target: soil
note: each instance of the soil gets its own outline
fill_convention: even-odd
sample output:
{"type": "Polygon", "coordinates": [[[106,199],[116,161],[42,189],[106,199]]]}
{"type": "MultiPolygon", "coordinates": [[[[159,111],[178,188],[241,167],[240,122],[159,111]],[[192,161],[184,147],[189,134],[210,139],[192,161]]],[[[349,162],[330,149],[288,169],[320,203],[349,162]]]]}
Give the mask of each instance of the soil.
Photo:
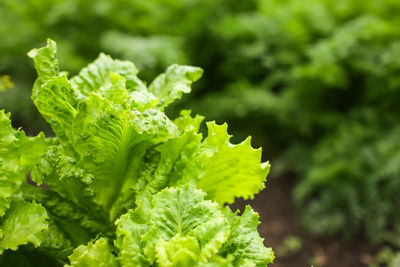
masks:
{"type": "Polygon", "coordinates": [[[309,266],[320,267],[350,267],[367,266],[375,261],[373,256],[377,253],[378,248],[371,247],[367,242],[360,237],[350,242],[346,242],[338,237],[337,238],[323,239],[314,237],[307,233],[300,227],[298,214],[291,198],[291,193],[294,186],[294,181],[290,179],[278,178],[268,180],[266,188],[252,200],[246,201],[239,199],[231,206],[234,210],[239,208],[242,212],[246,204],[250,204],[260,215],[260,219],[261,223],[258,229],[264,240],[265,245],[273,248],[276,257],[274,263],[270,266],[277,267],[309,266]],[[301,245],[294,251],[285,246],[284,241],[291,236],[295,236],[295,239],[301,242],[301,245]]]}

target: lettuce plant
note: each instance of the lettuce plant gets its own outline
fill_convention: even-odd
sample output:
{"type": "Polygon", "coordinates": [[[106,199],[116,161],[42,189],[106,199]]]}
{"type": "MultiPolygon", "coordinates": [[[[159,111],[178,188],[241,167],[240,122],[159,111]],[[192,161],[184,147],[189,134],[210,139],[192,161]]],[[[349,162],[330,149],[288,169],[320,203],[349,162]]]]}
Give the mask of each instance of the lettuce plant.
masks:
{"type": "Polygon", "coordinates": [[[190,116],[190,111],[184,110],[178,118],[171,120],[164,112],[165,108],[184,93],[190,93],[192,83],[201,77],[202,70],[196,67],[172,65],[148,86],[137,77],[138,71],[132,62],[114,60],[103,54],[76,76],[69,78],[67,72],[60,72],[56,54],[56,44],[49,39],[47,47],[32,50],[28,55],[34,59],[38,77],[33,87],[32,99],[38,110],[51,126],[57,137],[46,139],[42,133],[35,137],[27,137],[22,130],[13,130],[9,117],[3,110],[0,114],[0,217],[0,262],[18,266],[32,266],[50,264],[70,266],[265,266],[273,261],[273,251],[265,246],[257,231],[258,215],[248,206],[241,216],[222,205],[232,203],[236,197],[251,198],[262,189],[270,166],[268,162],[260,163],[262,149],[252,149],[250,138],[237,145],[231,143],[226,124],[207,123],[208,133],[206,139],[198,132],[203,116],[190,116]],[[34,185],[25,182],[28,172],[34,185]]]}

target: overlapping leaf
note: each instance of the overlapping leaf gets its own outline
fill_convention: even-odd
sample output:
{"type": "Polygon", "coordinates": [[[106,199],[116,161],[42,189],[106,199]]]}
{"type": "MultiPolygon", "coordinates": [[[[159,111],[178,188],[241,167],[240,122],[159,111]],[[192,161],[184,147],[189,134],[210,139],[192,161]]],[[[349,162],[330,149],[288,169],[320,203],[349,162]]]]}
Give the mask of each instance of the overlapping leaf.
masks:
{"type": "Polygon", "coordinates": [[[48,226],[47,220],[48,218],[46,210],[39,204],[20,201],[13,201],[5,216],[1,218],[0,229],[0,254],[7,249],[16,250],[21,245],[31,243],[35,246],[39,246],[41,244],[42,236],[42,230],[46,229],[48,226]]]}
{"type": "Polygon", "coordinates": [[[10,204],[11,199],[10,198],[19,188],[26,178],[26,175],[33,166],[38,158],[45,152],[47,146],[43,133],[34,138],[28,137],[25,134],[22,130],[16,130],[12,128],[10,118],[9,120],[10,115],[1,110],[0,113],[0,217],[4,215],[10,204]]]}
{"type": "Polygon", "coordinates": [[[26,176],[35,163],[45,151],[47,147],[47,143],[42,133],[36,137],[27,137],[22,130],[16,130],[11,126],[10,115],[1,110],[0,113],[0,254],[7,249],[15,250],[21,245],[32,243],[35,247],[41,244],[42,230],[47,229],[47,214],[45,209],[39,204],[27,202],[22,199],[19,191],[22,185],[26,180],[26,176]]]}
{"type": "MultiPolygon", "coordinates": [[[[85,175],[75,177],[79,182],[69,179],[71,185],[65,185],[69,192],[78,191],[72,185],[84,183],[86,190],[90,192],[94,202],[110,211],[110,219],[115,218],[123,210],[133,206],[126,203],[134,198],[134,192],[139,195],[154,194],[166,186],[190,182],[207,192],[210,198],[220,203],[233,202],[235,197],[249,198],[262,189],[269,167],[267,163],[260,166],[261,151],[252,149],[249,139],[238,145],[232,145],[229,141],[230,137],[227,133],[227,126],[218,126],[213,123],[208,124],[209,132],[208,137],[201,143],[201,135],[197,133],[202,117],[193,118],[186,112],[174,123],[162,112],[163,108],[181,96],[182,92],[189,92],[191,83],[199,78],[202,70],[192,67],[174,65],[156,79],[147,90],[144,83],[138,82],[137,71],[132,63],[112,60],[109,56],[102,55],[94,62],[69,81],[66,76],[55,71],[47,71],[49,63],[56,65],[50,70],[57,70],[57,62],[52,60],[55,52],[53,42],[49,40],[49,46],[35,51],[35,60],[38,70],[40,85],[36,87],[33,99],[39,110],[52,126],[59,138],[63,153],[75,163],[69,166],[74,169],[81,169],[85,175]],[[43,63],[47,69],[42,70],[43,63]],[[43,58],[46,54],[50,58],[43,58]],[[237,184],[242,186],[231,187],[237,184]]],[[[33,173],[35,181],[44,182],[51,178],[41,174],[46,170],[44,165],[33,173]]],[[[82,204],[88,201],[81,199],[82,204]]],[[[73,199],[77,199],[76,193],[73,199]]]]}
{"type": "Polygon", "coordinates": [[[264,247],[256,229],[258,222],[256,215],[247,209],[243,217],[223,210],[220,204],[232,203],[236,197],[251,198],[262,189],[269,170],[269,163],[260,163],[262,149],[253,149],[249,138],[237,145],[231,144],[226,125],[218,126],[213,122],[207,123],[208,135],[205,139],[198,133],[203,117],[190,115],[190,111],[182,111],[181,116],[172,122],[164,112],[165,108],[184,93],[189,93],[191,84],[201,76],[202,70],[194,67],[173,65],[153,81],[148,88],[137,76],[138,71],[132,63],[112,59],[104,54],[70,80],[65,73],[59,72],[55,43],[49,39],[48,46],[31,52],[39,77],[35,83],[32,98],[39,111],[52,127],[57,137],[38,162],[32,173],[33,180],[39,184],[45,184],[46,190],[37,187],[23,188],[24,198],[42,203],[50,215],[49,227],[43,232],[41,249],[48,249],[51,256],[63,258],[73,247],[77,247],[69,258],[72,266],[99,266],[103,264],[129,266],[149,266],[156,264],[163,266],[262,266],[272,261],[273,256],[271,250],[264,247]],[[115,244],[117,251],[109,244],[115,236],[114,222],[118,218],[115,244]],[[97,239],[99,234],[106,237],[97,239]]]}
{"type": "Polygon", "coordinates": [[[120,266],[115,256],[112,252],[109,244],[107,238],[101,238],[97,240],[92,242],[87,245],[82,245],[76,248],[73,253],[69,257],[71,265],[65,265],[65,267],[86,267],[90,266],[109,267],[116,267],[120,266]]]}
{"type": "Polygon", "coordinates": [[[155,195],[148,201],[143,201],[135,211],[131,211],[121,217],[117,222],[117,239],[115,244],[119,249],[119,260],[123,266],[152,266],[156,264],[160,266],[220,266],[216,263],[221,263],[222,266],[265,266],[273,260],[272,249],[264,247],[263,241],[257,233],[258,215],[248,207],[241,217],[231,212],[228,207],[223,211],[219,205],[215,202],[204,199],[205,194],[191,186],[182,187],[165,189],[155,195]]]}
{"type": "Polygon", "coordinates": [[[235,197],[243,197],[244,199],[253,198],[255,194],[264,188],[264,183],[270,167],[268,161],[260,165],[261,153],[261,149],[253,149],[251,146],[251,137],[239,144],[234,145],[229,141],[231,137],[227,132],[227,124],[219,126],[213,122],[207,123],[208,131],[208,136],[199,147],[191,161],[194,162],[188,162],[189,169],[191,173],[184,176],[189,177],[194,177],[199,188],[207,192],[208,197],[222,204],[227,202],[232,204],[235,197]]]}

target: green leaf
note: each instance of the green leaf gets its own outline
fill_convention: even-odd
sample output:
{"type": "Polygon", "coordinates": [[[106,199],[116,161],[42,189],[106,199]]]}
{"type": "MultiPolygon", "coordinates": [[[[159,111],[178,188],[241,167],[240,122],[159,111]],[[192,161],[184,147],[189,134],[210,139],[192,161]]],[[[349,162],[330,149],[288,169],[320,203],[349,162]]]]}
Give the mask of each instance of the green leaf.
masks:
{"type": "Polygon", "coordinates": [[[13,201],[5,216],[0,219],[0,254],[7,249],[16,250],[21,245],[31,243],[36,247],[41,244],[42,235],[42,231],[46,229],[48,226],[47,220],[48,218],[46,210],[39,204],[20,201],[13,201]]]}
{"type": "MultiPolygon", "coordinates": [[[[195,266],[202,267],[233,267],[232,263],[234,259],[232,255],[227,255],[229,256],[225,258],[220,256],[216,256],[215,259],[208,263],[197,263],[197,265],[195,266]]],[[[244,267],[246,267],[245,265],[244,267]]]]}
{"type": "Polygon", "coordinates": [[[185,160],[190,158],[198,148],[201,141],[202,136],[192,131],[191,132],[187,132],[177,137],[173,138],[158,146],[153,150],[148,152],[145,158],[147,163],[141,171],[141,174],[136,185],[136,196],[138,202],[160,191],[164,188],[170,185],[174,185],[181,179],[182,173],[186,170],[187,166],[184,162],[185,160]]]}
{"type": "Polygon", "coordinates": [[[118,262],[116,257],[112,254],[111,248],[106,238],[101,238],[97,240],[89,242],[90,243],[86,245],[82,245],[78,247],[74,250],[73,254],[68,257],[70,261],[70,265],[65,265],[65,267],[118,267],[120,266],[118,262]]]}
{"type": "Polygon", "coordinates": [[[71,266],[98,266],[97,260],[104,256],[110,264],[117,264],[114,254],[118,254],[118,261],[124,266],[151,266],[155,264],[162,266],[254,266],[272,261],[272,251],[264,247],[256,229],[258,221],[246,211],[243,218],[223,210],[220,204],[233,202],[235,197],[251,198],[262,189],[269,170],[268,162],[260,164],[261,149],[253,149],[249,138],[237,145],[231,144],[226,125],[219,126],[212,122],[208,123],[208,136],[204,139],[198,132],[203,116],[190,117],[190,111],[183,111],[175,121],[171,121],[163,111],[166,106],[190,91],[190,84],[201,76],[201,69],[187,66],[172,65],[166,72],[155,79],[148,89],[136,76],[137,70],[132,63],[114,60],[103,54],[78,75],[69,80],[65,74],[56,71],[58,63],[55,59],[55,46],[50,42],[48,47],[40,49],[33,53],[39,76],[34,87],[33,99],[38,109],[50,124],[58,138],[49,147],[32,172],[33,181],[50,188],[24,187],[22,192],[25,199],[41,201],[51,216],[51,227],[45,232],[46,242],[42,248],[49,248],[53,255],[63,257],[70,247],[84,244],[99,235],[110,237],[116,236],[114,243],[118,251],[111,251],[107,239],[102,239],[77,248],[70,257],[71,266]],[[255,243],[242,248],[240,232],[246,241],[253,239],[255,243]],[[168,186],[181,186],[176,189],[168,186]]]}
{"type": "Polygon", "coordinates": [[[202,120],[201,116],[190,118],[190,112],[183,112],[181,117],[174,121],[183,133],[179,136],[170,139],[158,147],[153,153],[147,154],[146,164],[136,187],[138,200],[143,199],[146,195],[153,194],[168,186],[180,185],[190,183],[207,192],[207,197],[220,203],[232,203],[236,197],[251,198],[263,188],[270,166],[268,162],[260,164],[261,154],[261,149],[252,149],[250,137],[238,145],[231,144],[226,125],[219,126],[212,122],[207,124],[209,130],[208,137],[201,143],[202,136],[197,131],[202,120]]]}
{"type": "Polygon", "coordinates": [[[197,261],[198,256],[197,256],[200,252],[200,248],[198,243],[196,239],[192,237],[181,237],[180,235],[176,235],[168,242],[161,240],[157,243],[158,247],[157,254],[157,258],[160,266],[165,267],[183,266],[214,267],[233,267],[232,262],[234,259],[232,255],[230,255],[226,258],[219,256],[215,257],[206,263],[197,261]]]}
{"type": "Polygon", "coordinates": [[[34,59],[35,64],[35,68],[39,76],[58,76],[60,72],[59,65],[58,61],[56,57],[56,51],[57,49],[56,42],[50,39],[47,39],[47,46],[37,49],[32,49],[28,54],[28,56],[34,59]]]}
{"type": "Polygon", "coordinates": [[[145,85],[137,76],[138,71],[132,62],[124,61],[114,60],[109,56],[101,53],[97,59],[87,67],[81,70],[80,74],[73,77],[70,81],[71,85],[79,91],[79,93],[87,97],[92,93],[95,93],[105,98],[115,104],[123,105],[126,108],[130,106],[136,108],[141,111],[151,108],[159,101],[152,93],[149,93],[145,85]]]}
{"type": "Polygon", "coordinates": [[[135,210],[121,216],[117,221],[117,237],[115,244],[119,251],[119,260],[123,266],[152,266],[156,264],[160,266],[265,266],[274,260],[272,249],[264,247],[263,240],[257,232],[258,220],[258,214],[247,207],[242,216],[232,213],[227,206],[224,210],[215,202],[204,199],[206,193],[187,185],[176,188],[166,188],[152,197],[144,199],[135,210]]]}
{"type": "Polygon", "coordinates": [[[31,243],[35,246],[40,246],[42,235],[42,230],[47,228],[47,215],[46,211],[41,205],[33,203],[25,202],[21,199],[20,189],[26,180],[26,176],[36,162],[45,151],[49,142],[46,141],[43,132],[36,137],[27,137],[21,129],[16,130],[11,127],[10,115],[1,110],[0,113],[0,254],[7,249],[15,250],[21,245],[31,243]]]}
{"type": "Polygon", "coordinates": [[[273,262],[274,258],[273,252],[271,248],[266,248],[263,243],[263,238],[260,237],[257,231],[257,227],[260,223],[258,214],[252,210],[250,206],[247,206],[241,217],[233,213],[227,206],[225,209],[225,214],[229,220],[231,231],[229,238],[222,248],[220,255],[226,256],[229,255],[233,255],[235,259],[233,263],[234,266],[257,266],[261,267],[273,262]]]}
{"type": "MultiPolygon", "coordinates": [[[[57,193],[48,189],[39,188],[34,186],[27,185],[22,188],[23,198],[27,200],[34,200],[41,203],[46,209],[53,222],[57,225],[57,230],[53,227],[48,231],[55,230],[60,231],[69,241],[73,246],[77,246],[81,244],[86,243],[93,238],[99,233],[109,234],[110,227],[107,216],[104,217],[104,211],[100,210],[96,207],[92,208],[78,205],[67,199],[62,197],[57,193]]],[[[48,233],[51,235],[58,235],[53,237],[61,238],[61,234],[57,233],[48,233]]],[[[52,244],[48,244],[58,251],[59,249],[52,244]]],[[[68,241],[61,241],[66,244],[68,241]]]]}
{"type": "Polygon", "coordinates": [[[148,96],[149,100],[131,98],[139,95],[132,94],[146,89],[144,87],[132,88],[132,81],[137,72],[132,63],[114,61],[108,56],[100,55],[99,59],[82,71],[80,75],[75,77],[70,81],[63,75],[58,77],[52,76],[41,77],[42,83],[35,88],[36,92],[33,98],[39,110],[50,124],[57,135],[63,148],[61,155],[53,157],[52,164],[41,164],[33,174],[34,180],[40,182],[51,183],[62,196],[84,206],[94,201],[103,206],[110,212],[110,221],[121,213],[121,204],[130,197],[136,183],[146,150],[179,134],[177,127],[160,110],[148,109],[155,100],[154,96],[150,93],[141,92],[141,98],[148,96]],[[70,166],[78,175],[64,176],[62,169],[70,166]],[[58,171],[51,170],[56,162],[58,171]],[[86,185],[84,193],[82,189],[82,183],[86,185]],[[88,194],[93,201],[87,201],[88,194]],[[128,92],[135,89],[140,91],[128,92]],[[41,175],[45,173],[52,175],[41,175]],[[57,162],[57,158],[62,159],[57,162]],[[63,178],[68,177],[68,181],[63,178]]]}
{"type": "Polygon", "coordinates": [[[22,184],[25,182],[27,174],[36,162],[45,151],[47,144],[43,132],[36,137],[27,137],[22,130],[16,130],[11,127],[10,114],[6,114],[4,110],[0,110],[0,217],[3,216],[10,205],[13,194],[17,192],[22,184]]]}
{"type": "Polygon", "coordinates": [[[63,76],[44,78],[40,77],[37,81],[40,79],[42,84],[34,87],[32,95],[32,99],[37,108],[42,115],[50,124],[58,139],[62,142],[67,142],[67,140],[71,138],[71,127],[73,124],[73,120],[77,113],[77,106],[80,99],[79,92],[72,87],[64,74],[63,76]]]}
{"type": "Polygon", "coordinates": [[[188,236],[190,237],[183,237],[178,234],[168,241],[168,242],[161,239],[157,244],[156,256],[159,263],[159,266],[163,267],[184,266],[194,266],[197,260],[197,256],[200,252],[200,247],[195,237],[188,236]]]}
{"type": "Polygon", "coordinates": [[[143,201],[135,211],[131,211],[117,219],[117,239],[115,244],[120,250],[120,260],[123,265],[130,266],[140,265],[147,266],[156,262],[161,266],[172,266],[200,262],[207,263],[216,256],[223,243],[227,240],[229,233],[229,226],[217,203],[204,199],[204,193],[189,186],[178,188],[168,188],[155,195],[150,202],[143,201]],[[175,249],[178,253],[173,253],[175,249]]]}
{"type": "Polygon", "coordinates": [[[196,81],[202,76],[203,70],[197,67],[176,65],[174,64],[167,68],[166,72],[157,76],[153,82],[149,85],[149,91],[155,95],[159,99],[159,103],[157,103],[157,108],[163,109],[176,100],[181,98],[183,93],[191,93],[191,84],[196,81]]]}
{"type": "Polygon", "coordinates": [[[162,112],[152,109],[146,110],[142,113],[136,110],[124,110],[115,108],[111,103],[97,95],[91,94],[87,100],[79,104],[79,112],[75,118],[74,139],[74,148],[81,156],[81,166],[95,177],[91,185],[95,193],[95,197],[104,205],[106,209],[111,209],[114,203],[120,196],[121,192],[127,191],[134,186],[138,177],[138,170],[143,163],[143,158],[148,148],[177,135],[178,131],[175,125],[162,112]]]}
{"type": "Polygon", "coordinates": [[[132,62],[126,61],[113,60],[110,56],[101,53],[97,59],[93,63],[89,64],[86,68],[82,69],[78,76],[74,76],[71,80],[71,84],[80,91],[83,95],[88,96],[90,92],[95,92],[105,97],[114,93],[112,85],[115,73],[116,75],[126,78],[126,86],[129,91],[142,90],[146,86],[137,78],[138,70],[132,62]]]}
{"type": "Polygon", "coordinates": [[[227,124],[219,126],[213,122],[207,122],[208,136],[202,143],[196,153],[189,162],[186,162],[188,169],[184,175],[184,179],[179,183],[185,183],[189,180],[207,193],[207,197],[220,203],[233,203],[236,197],[241,197],[245,199],[251,198],[265,187],[266,176],[268,175],[270,164],[267,162],[260,164],[261,156],[261,148],[257,149],[252,149],[250,137],[241,143],[236,145],[230,143],[231,136],[227,134],[227,124]]]}
{"type": "MultiPolygon", "coordinates": [[[[80,168],[77,161],[73,156],[69,156],[63,147],[54,145],[49,147],[47,151],[38,162],[36,166],[31,173],[33,181],[40,185],[44,183],[51,188],[51,192],[56,192],[61,197],[67,199],[80,207],[89,210],[96,210],[98,215],[101,215],[99,204],[93,201],[93,190],[88,186],[93,179],[93,175],[80,168]]],[[[43,202],[53,201],[49,194],[44,191],[40,194],[30,189],[31,193],[35,194],[34,199],[39,199],[43,202]]]]}
{"type": "Polygon", "coordinates": [[[51,218],[49,222],[48,228],[43,231],[41,241],[40,247],[37,249],[44,254],[55,259],[62,260],[67,258],[67,256],[71,254],[74,248],[73,244],[70,240],[66,235],[55,223],[51,218]]]}
{"type": "Polygon", "coordinates": [[[146,163],[140,171],[140,176],[136,185],[135,193],[136,193],[137,202],[158,192],[169,185],[176,185],[183,175],[184,172],[187,171],[187,164],[193,156],[201,143],[202,135],[197,133],[198,129],[204,117],[198,116],[192,118],[190,115],[190,111],[182,111],[181,116],[174,120],[174,123],[181,132],[181,135],[171,138],[164,143],[147,152],[145,159],[146,163]]]}
{"type": "Polygon", "coordinates": [[[185,132],[192,131],[196,133],[199,131],[200,125],[203,122],[204,118],[203,116],[196,114],[195,117],[191,117],[191,111],[189,110],[181,110],[180,115],[179,117],[174,120],[175,125],[177,126],[180,131],[185,132]]]}

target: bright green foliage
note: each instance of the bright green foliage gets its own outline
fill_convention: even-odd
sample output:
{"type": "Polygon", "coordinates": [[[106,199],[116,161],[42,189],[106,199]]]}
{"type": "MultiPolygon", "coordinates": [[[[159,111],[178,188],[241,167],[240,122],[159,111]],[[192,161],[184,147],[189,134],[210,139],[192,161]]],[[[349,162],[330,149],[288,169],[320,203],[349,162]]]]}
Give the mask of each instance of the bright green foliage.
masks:
{"type": "Polygon", "coordinates": [[[201,76],[203,72],[202,69],[198,68],[189,67],[183,68],[177,65],[173,65],[167,68],[165,73],[158,76],[150,85],[148,89],[152,93],[158,98],[160,102],[155,105],[159,108],[162,109],[181,97],[183,93],[189,93],[192,91],[190,86],[192,82],[198,80],[201,76]]]}
{"type": "Polygon", "coordinates": [[[266,249],[263,245],[263,240],[255,231],[259,223],[259,217],[257,213],[252,210],[250,206],[246,206],[246,208],[241,216],[231,213],[230,209],[226,208],[224,212],[228,219],[231,229],[231,233],[229,238],[222,248],[221,254],[225,256],[230,254],[234,256],[234,265],[239,266],[264,266],[269,263],[274,258],[272,250],[266,249]]]}
{"type": "Polygon", "coordinates": [[[65,267],[71,266],[78,267],[96,266],[103,267],[116,267],[120,266],[115,256],[112,254],[110,246],[106,238],[101,238],[95,241],[91,241],[88,245],[82,245],[76,248],[73,253],[69,257],[71,265],[65,265],[65,267]]]}
{"type": "Polygon", "coordinates": [[[144,194],[148,191],[152,194],[169,185],[192,182],[209,194],[210,198],[221,203],[233,202],[234,197],[249,198],[262,189],[269,167],[268,163],[260,164],[261,150],[254,150],[250,144],[250,139],[239,145],[232,145],[227,134],[227,126],[218,126],[214,123],[208,123],[209,133],[205,140],[201,142],[201,135],[197,134],[199,119],[190,119],[188,112],[182,120],[181,130],[162,111],[165,106],[181,96],[181,92],[190,92],[189,85],[200,77],[201,70],[193,67],[173,65],[151,83],[147,92],[146,86],[136,76],[137,71],[132,63],[112,60],[109,56],[102,55],[94,62],[69,81],[65,75],[58,72],[58,62],[51,62],[55,55],[54,43],[49,40],[49,46],[30,53],[34,58],[39,77],[36,81],[32,98],[37,107],[52,127],[60,142],[60,146],[52,146],[33,173],[34,181],[47,184],[64,197],[79,205],[91,209],[103,207],[108,211],[111,221],[130,205],[128,199],[134,200],[134,191],[144,194]],[[53,65],[51,75],[47,75],[48,64],[53,65]],[[240,189],[232,185],[241,184],[240,189]]]}
{"type": "Polygon", "coordinates": [[[22,130],[14,130],[11,125],[10,115],[1,110],[0,113],[0,256],[6,249],[16,250],[19,246],[31,243],[36,247],[41,244],[42,236],[42,230],[46,229],[48,225],[47,221],[48,217],[46,211],[40,204],[32,203],[23,200],[20,191],[22,184],[26,182],[26,176],[28,172],[46,149],[47,145],[43,133],[34,138],[27,137],[22,130]]]}
{"type": "Polygon", "coordinates": [[[123,266],[223,266],[231,267],[236,266],[265,266],[273,261],[274,256],[271,249],[263,247],[263,239],[257,234],[258,216],[248,205],[242,216],[235,214],[228,208],[223,208],[215,202],[204,199],[205,193],[190,186],[165,189],[153,196],[140,203],[138,207],[121,216],[116,222],[117,227],[115,245],[118,250],[117,258],[111,254],[112,250],[107,244],[104,237],[86,246],[79,246],[70,257],[71,266],[92,266],[105,262],[109,262],[110,266],[118,266],[117,261],[123,266]]]}
{"type": "Polygon", "coordinates": [[[26,175],[41,155],[46,149],[47,145],[43,134],[41,134],[35,138],[27,137],[22,130],[14,130],[11,125],[10,114],[6,114],[3,110],[0,113],[0,195],[0,216],[3,216],[9,207],[13,194],[18,191],[19,188],[26,178],[26,175]]]}
{"type": "MultiPolygon", "coordinates": [[[[57,138],[45,139],[43,133],[35,138],[28,138],[20,131],[15,131],[4,113],[0,130],[6,151],[0,150],[4,159],[4,181],[9,183],[17,173],[14,191],[4,191],[4,209],[6,213],[0,222],[0,249],[14,249],[29,242],[38,247],[34,252],[56,261],[67,266],[263,266],[273,261],[272,249],[265,247],[257,231],[258,215],[247,208],[242,217],[223,207],[223,203],[232,203],[236,197],[251,198],[263,188],[269,169],[269,162],[261,163],[261,149],[253,149],[249,138],[237,145],[231,144],[226,124],[219,126],[213,122],[207,123],[208,135],[204,139],[198,131],[204,117],[191,115],[186,109],[173,121],[164,113],[164,109],[183,94],[191,91],[191,84],[201,77],[202,69],[190,66],[172,65],[148,86],[137,77],[138,71],[132,62],[115,60],[103,53],[76,76],[69,79],[67,73],[60,71],[56,53],[56,43],[49,39],[46,47],[32,50],[29,54],[34,60],[38,75],[33,88],[32,99],[37,108],[53,129],[57,138]],[[24,183],[26,174],[30,170],[35,186],[24,183]],[[21,223],[31,222],[31,227],[19,229],[18,219],[21,223]],[[15,156],[8,156],[15,149],[15,156]]],[[[23,259],[30,263],[32,247],[25,247],[14,253],[8,251],[4,261],[16,259],[19,252],[25,255],[23,259]]]]}
{"type": "Polygon", "coordinates": [[[13,201],[5,216],[1,217],[0,234],[0,253],[7,249],[17,250],[18,246],[27,244],[28,242],[33,244],[36,247],[40,245],[42,240],[42,230],[46,229],[48,225],[46,221],[48,217],[45,209],[39,204],[20,201],[13,201]]]}
{"type": "Polygon", "coordinates": [[[208,131],[208,135],[200,147],[199,151],[193,156],[197,166],[196,170],[191,169],[191,172],[198,172],[197,176],[199,180],[199,187],[205,191],[211,198],[221,203],[233,203],[235,197],[253,198],[254,192],[258,192],[263,189],[264,185],[263,183],[264,177],[268,174],[270,165],[267,161],[260,166],[257,162],[261,155],[261,149],[254,150],[251,146],[251,139],[250,137],[238,145],[232,145],[229,141],[231,137],[227,132],[227,124],[219,126],[213,122],[207,123],[208,131]],[[220,188],[230,188],[230,190],[220,190],[220,188]],[[254,177],[251,181],[245,177],[254,177]]]}
{"type": "Polygon", "coordinates": [[[126,266],[151,266],[156,262],[158,266],[194,266],[215,263],[223,257],[231,261],[229,266],[264,266],[273,261],[273,255],[271,249],[264,248],[263,241],[257,234],[258,216],[248,207],[241,217],[231,212],[229,208],[222,210],[217,203],[204,199],[205,194],[201,191],[196,190],[192,187],[185,186],[183,187],[166,189],[157,194],[148,202],[142,202],[135,211],[131,211],[117,219],[117,239],[115,244],[120,250],[120,260],[126,266]]]}
{"type": "MultiPolygon", "coordinates": [[[[206,73],[192,95],[185,98],[181,106],[188,107],[218,122],[228,121],[231,130],[239,140],[252,132],[256,132],[255,144],[263,144],[274,158],[276,173],[294,172],[301,182],[296,198],[304,217],[305,225],[321,234],[342,232],[346,237],[368,228],[368,233],[397,228],[393,221],[400,206],[383,195],[396,195],[399,187],[391,187],[399,178],[397,174],[378,183],[370,171],[357,172],[370,161],[354,152],[368,150],[368,143],[375,147],[386,139],[386,131],[391,132],[399,121],[400,55],[400,1],[396,0],[204,0],[148,0],[144,1],[106,0],[61,0],[53,1],[1,0],[0,5],[0,76],[9,75],[15,84],[14,88],[1,93],[0,105],[13,112],[13,116],[36,130],[46,127],[28,99],[33,78],[30,66],[23,55],[32,47],[36,47],[48,36],[55,38],[62,44],[60,54],[64,68],[75,74],[102,50],[119,58],[135,61],[137,67],[146,69],[140,76],[150,80],[170,64],[190,62],[205,69],[206,73]],[[369,142],[359,142],[355,137],[350,141],[354,153],[331,153],[331,161],[322,162],[316,159],[322,150],[330,151],[330,146],[341,146],[340,130],[351,132],[353,124],[360,124],[368,132],[371,127],[377,127],[376,134],[365,133],[369,142]],[[342,173],[334,171],[336,160],[349,163],[340,167],[343,172],[350,173],[343,184],[342,173]],[[310,221],[313,217],[326,218],[326,226],[314,227],[310,221]],[[348,192],[342,201],[335,201],[336,192],[348,192]],[[367,119],[371,115],[381,119],[381,123],[372,123],[367,119]],[[335,186],[313,181],[326,178],[335,186]],[[380,225],[376,230],[366,224],[376,220],[373,224],[380,225]],[[347,125],[347,129],[338,130],[338,125],[347,125]],[[322,197],[321,191],[332,197],[322,197]],[[371,191],[374,186],[374,194],[363,194],[371,191]]],[[[131,104],[141,111],[155,106],[157,95],[149,94],[147,89],[131,91],[136,101],[131,104]]],[[[160,179],[149,184],[144,176],[139,178],[141,187],[146,185],[145,191],[157,192],[164,182],[161,168],[156,172],[160,179]]],[[[127,66],[134,80],[123,76],[128,80],[126,87],[143,87],[136,77],[136,69],[127,66]]],[[[88,84],[83,85],[78,97],[91,91],[91,76],[88,72],[82,76],[89,78],[88,84]]],[[[173,99],[188,90],[186,80],[178,89],[170,92],[173,99]]],[[[196,147],[194,137],[188,134],[179,141],[184,148],[189,143],[196,147]]],[[[122,79],[112,74],[110,80],[94,79],[100,83],[119,83],[122,79]]],[[[85,83],[85,79],[76,77],[69,80],[70,84],[85,83]]],[[[183,151],[173,155],[191,157],[193,151],[183,151]]],[[[382,155],[376,161],[389,163],[393,160],[382,155]]],[[[112,61],[101,55],[98,62],[112,61]]],[[[164,103],[158,102],[158,107],[171,103],[169,99],[164,103]]],[[[72,110],[60,110],[60,116],[72,110]]],[[[56,131],[56,121],[51,126],[56,131]]],[[[60,140],[65,137],[58,133],[60,140]]],[[[97,72],[93,64],[91,70],[97,72]]]]}

